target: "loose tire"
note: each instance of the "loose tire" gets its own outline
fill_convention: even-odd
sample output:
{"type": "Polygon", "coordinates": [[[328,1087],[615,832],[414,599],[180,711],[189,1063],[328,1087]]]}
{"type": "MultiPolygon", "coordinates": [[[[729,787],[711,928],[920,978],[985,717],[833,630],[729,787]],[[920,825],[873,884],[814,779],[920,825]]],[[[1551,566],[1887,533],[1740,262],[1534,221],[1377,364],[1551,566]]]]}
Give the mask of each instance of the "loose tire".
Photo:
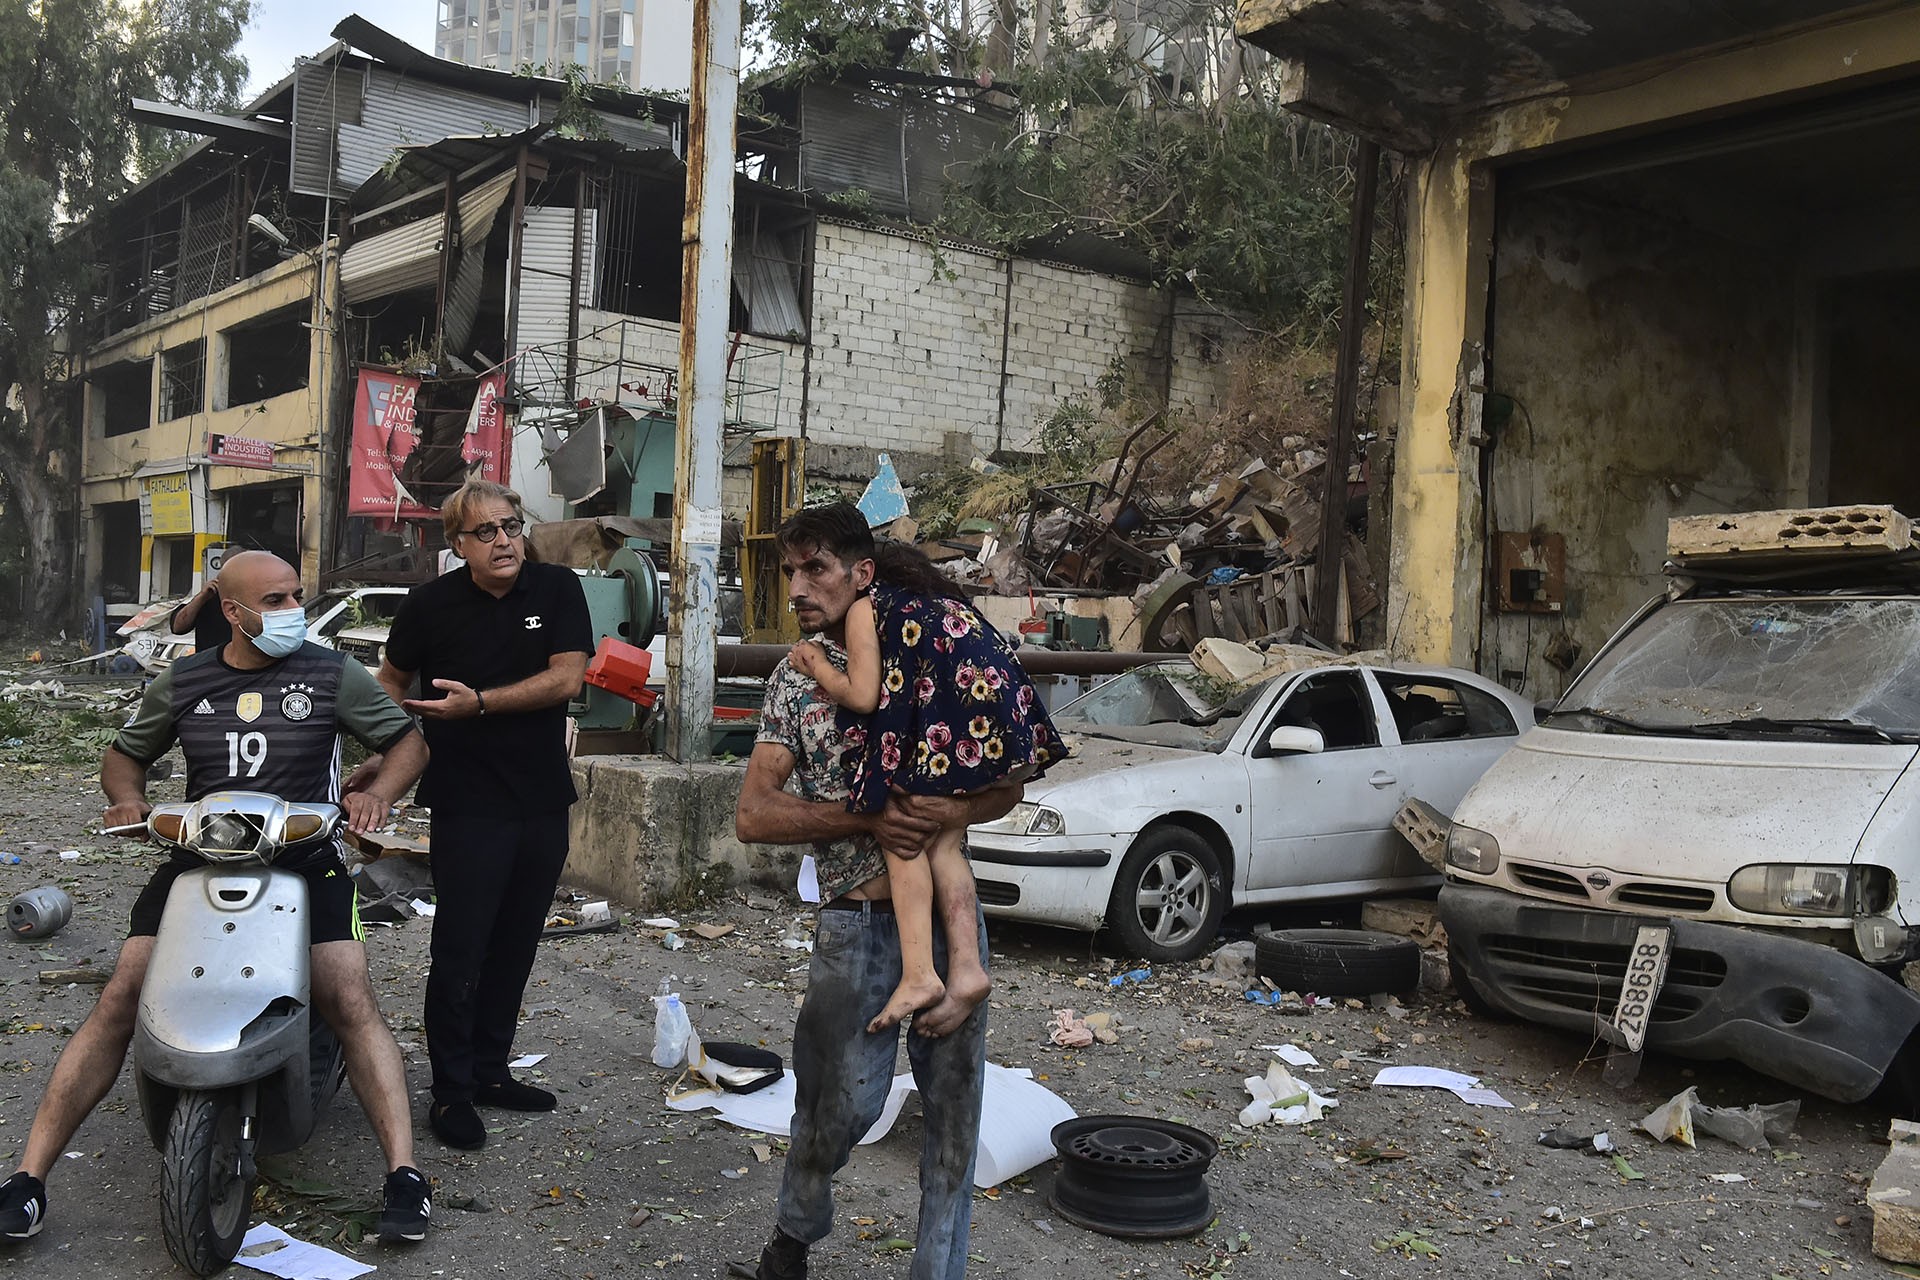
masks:
{"type": "Polygon", "coordinates": [[[1160,962],[1186,961],[1198,956],[1215,940],[1226,903],[1226,888],[1219,858],[1212,846],[1198,834],[1183,827],[1163,826],[1142,834],[1119,866],[1106,917],[1113,937],[1122,952],[1160,962]]]}
{"type": "Polygon", "coordinates": [[[1336,997],[1364,997],[1375,993],[1409,991],[1419,986],[1420,948],[1408,938],[1376,931],[1333,929],[1274,930],[1256,937],[1256,972],[1286,990],[1336,997]]]}
{"type": "Polygon", "coordinates": [[[163,1232],[169,1252],[177,1263],[200,1276],[209,1276],[225,1268],[237,1254],[246,1231],[253,1189],[251,1141],[241,1138],[242,1119],[237,1090],[182,1091],[174,1109],[162,1153],[161,1188],[163,1232]]]}

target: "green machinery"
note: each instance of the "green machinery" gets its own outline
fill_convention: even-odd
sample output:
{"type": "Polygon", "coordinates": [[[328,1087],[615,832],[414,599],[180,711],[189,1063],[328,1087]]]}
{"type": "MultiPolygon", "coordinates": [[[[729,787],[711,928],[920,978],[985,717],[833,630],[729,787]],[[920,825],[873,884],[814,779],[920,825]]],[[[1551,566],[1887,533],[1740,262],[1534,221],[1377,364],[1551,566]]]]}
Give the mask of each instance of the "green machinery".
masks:
{"type": "MultiPolygon", "coordinates": [[[[610,636],[645,650],[661,632],[665,608],[658,573],[649,555],[630,546],[615,550],[605,570],[585,570],[580,577],[597,646],[599,637],[610,636]]],[[[584,688],[584,702],[576,702],[570,709],[582,730],[623,730],[634,720],[638,707],[629,700],[590,685],[584,688]]]]}

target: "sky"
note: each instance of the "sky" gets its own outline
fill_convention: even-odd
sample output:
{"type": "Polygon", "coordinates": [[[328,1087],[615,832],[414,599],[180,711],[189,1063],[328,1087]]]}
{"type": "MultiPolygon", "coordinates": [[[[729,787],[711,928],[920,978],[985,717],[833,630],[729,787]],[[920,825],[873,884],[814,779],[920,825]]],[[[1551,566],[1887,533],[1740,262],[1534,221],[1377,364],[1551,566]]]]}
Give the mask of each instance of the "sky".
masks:
{"type": "Polygon", "coordinates": [[[253,20],[239,47],[249,66],[249,81],[242,98],[249,99],[289,74],[297,57],[314,55],[331,43],[331,29],[348,13],[356,13],[418,48],[431,54],[437,7],[435,0],[270,0],[255,0],[253,20]]]}

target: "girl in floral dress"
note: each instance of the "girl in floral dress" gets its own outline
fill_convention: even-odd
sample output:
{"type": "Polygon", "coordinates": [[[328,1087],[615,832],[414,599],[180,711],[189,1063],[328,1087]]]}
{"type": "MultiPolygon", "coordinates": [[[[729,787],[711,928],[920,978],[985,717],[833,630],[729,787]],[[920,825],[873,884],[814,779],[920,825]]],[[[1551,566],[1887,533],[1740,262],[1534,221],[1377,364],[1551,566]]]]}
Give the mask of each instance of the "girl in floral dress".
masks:
{"type": "MultiPolygon", "coordinates": [[[[902,543],[880,542],[876,547],[874,584],[845,617],[847,670],[840,673],[814,641],[795,645],[790,658],[840,709],[842,735],[854,753],[849,811],[878,812],[895,789],[922,795],[974,795],[990,788],[1023,785],[1067,753],[1027,675],[999,633],[979,616],[925,555],[902,543]]],[[[973,930],[949,930],[949,968],[944,984],[933,966],[932,933],[934,894],[949,902],[963,893],[971,916],[975,890],[964,846],[965,825],[942,828],[924,856],[912,859],[886,857],[902,951],[902,978],[884,1011],[868,1025],[874,1033],[950,996],[970,1007],[985,998],[990,984],[973,930]]]]}

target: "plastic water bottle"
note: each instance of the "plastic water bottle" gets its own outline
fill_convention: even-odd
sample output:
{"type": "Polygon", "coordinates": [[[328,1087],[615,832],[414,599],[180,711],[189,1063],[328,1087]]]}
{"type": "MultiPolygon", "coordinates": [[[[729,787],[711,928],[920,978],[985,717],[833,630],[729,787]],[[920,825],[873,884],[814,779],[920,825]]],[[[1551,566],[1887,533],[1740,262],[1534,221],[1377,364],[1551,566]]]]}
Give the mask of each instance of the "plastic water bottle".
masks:
{"type": "Polygon", "coordinates": [[[691,1022],[679,994],[670,990],[670,979],[662,979],[660,993],[652,998],[656,1007],[655,1034],[652,1059],[656,1066],[669,1069],[681,1066],[685,1062],[687,1045],[693,1033],[691,1022]]]}

